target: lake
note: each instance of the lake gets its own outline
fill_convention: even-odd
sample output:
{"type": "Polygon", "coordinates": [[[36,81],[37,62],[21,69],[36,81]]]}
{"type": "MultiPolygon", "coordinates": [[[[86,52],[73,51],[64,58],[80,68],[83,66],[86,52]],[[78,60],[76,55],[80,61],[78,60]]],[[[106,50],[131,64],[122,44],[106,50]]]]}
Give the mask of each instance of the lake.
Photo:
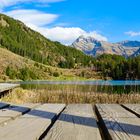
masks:
{"type": "Polygon", "coordinates": [[[87,92],[104,93],[114,93],[121,94],[126,93],[124,94],[133,93],[140,93],[140,80],[133,81],[129,80],[120,81],[114,80],[98,80],[80,81],[49,81],[45,80],[43,81],[28,81],[20,82],[22,88],[23,87],[25,89],[39,89],[52,90],[57,92],[57,91],[61,92],[60,91],[80,92],[87,92]]]}

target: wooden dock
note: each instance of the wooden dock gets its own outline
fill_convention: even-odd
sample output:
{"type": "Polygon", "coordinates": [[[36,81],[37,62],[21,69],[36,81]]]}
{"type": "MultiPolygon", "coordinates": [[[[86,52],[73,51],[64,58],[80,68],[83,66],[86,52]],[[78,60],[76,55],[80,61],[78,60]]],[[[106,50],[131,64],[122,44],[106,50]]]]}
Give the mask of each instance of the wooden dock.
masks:
{"type": "Polygon", "coordinates": [[[8,91],[15,88],[21,86],[19,84],[15,84],[7,83],[0,83],[0,93],[7,91],[8,91]]]}
{"type": "Polygon", "coordinates": [[[40,139],[47,140],[140,140],[140,117],[139,119],[140,111],[140,105],[138,104],[132,105],[128,104],[124,105],[112,104],[98,104],[94,105],[88,104],[72,104],[68,105],[62,104],[28,104],[16,105],[0,102],[0,140],[42,140],[40,139]]]}

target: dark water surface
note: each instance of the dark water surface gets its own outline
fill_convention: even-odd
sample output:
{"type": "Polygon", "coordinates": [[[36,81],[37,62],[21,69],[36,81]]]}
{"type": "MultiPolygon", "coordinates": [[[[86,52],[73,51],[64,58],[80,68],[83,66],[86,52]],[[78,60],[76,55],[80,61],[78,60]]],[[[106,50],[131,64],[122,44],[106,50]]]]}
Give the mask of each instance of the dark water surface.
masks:
{"type": "Polygon", "coordinates": [[[126,93],[124,94],[133,93],[140,93],[140,82],[139,80],[135,81],[131,81],[127,80],[123,81],[109,80],[106,81],[102,80],[97,80],[93,81],[94,80],[90,81],[28,81],[20,82],[22,88],[23,87],[25,89],[36,89],[36,90],[40,89],[56,91],[63,91],[83,92],[103,93],[114,93],[121,94],[126,93]]]}

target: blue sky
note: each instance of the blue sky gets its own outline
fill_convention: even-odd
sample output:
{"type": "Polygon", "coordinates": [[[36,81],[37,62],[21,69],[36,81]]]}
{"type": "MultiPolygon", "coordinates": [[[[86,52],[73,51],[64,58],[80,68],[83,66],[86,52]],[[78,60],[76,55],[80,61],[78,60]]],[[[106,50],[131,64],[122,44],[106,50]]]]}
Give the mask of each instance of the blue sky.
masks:
{"type": "Polygon", "coordinates": [[[75,39],[81,35],[92,36],[99,40],[103,40],[107,41],[114,42],[125,40],[140,40],[140,0],[115,0],[117,1],[109,0],[1,0],[0,7],[0,11],[3,13],[20,20],[24,22],[28,26],[33,29],[39,32],[48,38],[59,41],[64,44],[71,44],[75,39]]]}

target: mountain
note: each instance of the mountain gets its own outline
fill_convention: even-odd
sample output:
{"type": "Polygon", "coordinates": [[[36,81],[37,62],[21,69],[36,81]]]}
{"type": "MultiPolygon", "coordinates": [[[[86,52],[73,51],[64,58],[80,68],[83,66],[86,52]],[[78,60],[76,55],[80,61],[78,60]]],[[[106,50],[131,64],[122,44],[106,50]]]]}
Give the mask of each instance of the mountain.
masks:
{"type": "Polygon", "coordinates": [[[127,41],[118,42],[119,45],[127,47],[140,47],[140,41],[133,41],[125,40],[127,41]]]}
{"type": "Polygon", "coordinates": [[[91,56],[86,55],[82,52],[74,48],[69,47],[61,44],[58,42],[54,42],[46,38],[37,32],[34,31],[29,28],[19,21],[2,14],[0,14],[0,47],[5,48],[19,55],[47,65],[64,68],[72,68],[80,66],[84,66],[89,65],[90,62],[94,60],[91,56]]]}
{"type": "Polygon", "coordinates": [[[136,57],[140,55],[140,48],[131,56],[132,57],[136,57]]]}
{"type": "Polygon", "coordinates": [[[37,32],[32,30],[26,26],[21,22],[2,14],[0,14],[0,79],[5,80],[9,79],[22,80],[43,79],[54,80],[52,79],[62,80],[82,79],[124,79],[136,79],[140,78],[139,67],[140,69],[140,58],[138,57],[127,59],[125,57],[131,56],[139,51],[139,47],[133,46],[128,46],[123,43],[111,43],[103,41],[99,41],[91,37],[87,37],[81,36],[73,43],[72,47],[63,45],[58,42],[54,42],[46,38],[37,32]],[[96,58],[92,57],[92,56],[100,55],[102,56],[96,58]],[[110,55],[112,54],[118,54],[116,55],[110,55]]]}
{"type": "Polygon", "coordinates": [[[82,51],[86,54],[94,56],[98,56],[104,54],[112,54],[119,55],[123,56],[128,57],[132,55],[140,48],[139,43],[140,45],[140,42],[136,41],[127,41],[116,43],[111,43],[109,42],[96,40],[96,39],[92,37],[87,37],[81,36],[71,45],[72,47],[82,51]]]}

